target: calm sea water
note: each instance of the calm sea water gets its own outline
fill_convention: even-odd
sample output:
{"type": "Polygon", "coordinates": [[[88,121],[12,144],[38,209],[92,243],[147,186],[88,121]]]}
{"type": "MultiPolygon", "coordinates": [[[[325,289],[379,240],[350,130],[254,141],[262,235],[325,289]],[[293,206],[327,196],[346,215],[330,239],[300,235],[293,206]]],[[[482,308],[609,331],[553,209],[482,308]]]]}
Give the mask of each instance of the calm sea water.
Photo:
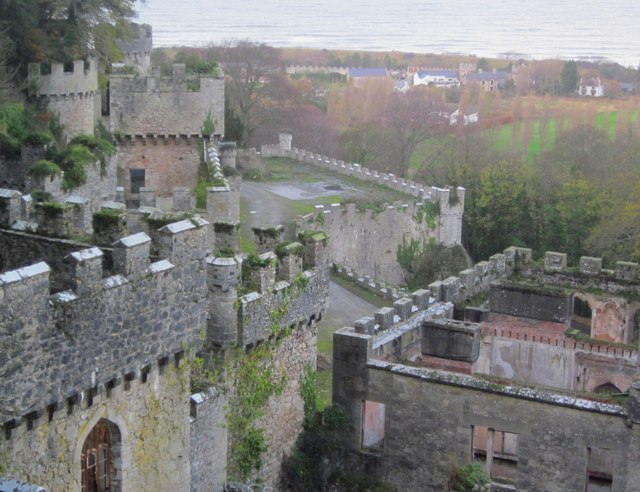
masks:
{"type": "Polygon", "coordinates": [[[234,39],[250,39],[281,47],[309,47],[316,48],[474,54],[480,56],[521,56],[539,59],[550,57],[612,60],[627,66],[639,67],[640,59],[640,3],[636,0],[345,0],[146,0],[146,4],[139,6],[139,21],[153,25],[155,46],[197,45],[234,39]]]}

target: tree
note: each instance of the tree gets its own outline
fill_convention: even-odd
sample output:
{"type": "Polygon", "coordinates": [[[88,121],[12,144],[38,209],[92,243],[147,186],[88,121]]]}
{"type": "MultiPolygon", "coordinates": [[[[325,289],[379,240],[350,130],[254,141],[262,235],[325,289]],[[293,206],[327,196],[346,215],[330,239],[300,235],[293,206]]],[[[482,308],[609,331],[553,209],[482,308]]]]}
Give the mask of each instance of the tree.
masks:
{"type": "Polygon", "coordinates": [[[246,146],[251,142],[254,133],[263,120],[269,97],[269,79],[280,74],[282,70],[282,63],[277,50],[263,43],[258,43],[247,40],[240,40],[227,43],[221,46],[212,45],[209,48],[216,56],[223,68],[226,76],[226,85],[225,90],[227,111],[227,115],[234,115],[237,119],[238,135],[233,136],[239,140],[239,146],[246,146]]]}
{"type": "Polygon", "coordinates": [[[384,123],[393,139],[390,143],[393,150],[391,168],[395,173],[402,177],[406,176],[408,172],[411,158],[417,146],[429,137],[442,133],[448,129],[448,119],[442,118],[443,104],[442,95],[431,91],[413,90],[405,94],[396,93],[391,97],[386,113],[384,123]]]}
{"type": "Polygon", "coordinates": [[[575,61],[571,60],[566,62],[565,61],[561,74],[561,86],[563,94],[571,94],[575,92],[578,86],[578,76],[577,65],[575,61]]]}
{"type": "Polygon", "coordinates": [[[135,14],[134,7],[136,0],[0,0],[0,19],[4,20],[7,38],[11,43],[11,51],[8,56],[8,66],[18,69],[22,80],[26,75],[27,63],[49,61],[65,62],[88,57],[96,57],[107,63],[113,60],[117,53],[114,41],[115,37],[123,35],[127,32],[129,24],[135,14]]]}

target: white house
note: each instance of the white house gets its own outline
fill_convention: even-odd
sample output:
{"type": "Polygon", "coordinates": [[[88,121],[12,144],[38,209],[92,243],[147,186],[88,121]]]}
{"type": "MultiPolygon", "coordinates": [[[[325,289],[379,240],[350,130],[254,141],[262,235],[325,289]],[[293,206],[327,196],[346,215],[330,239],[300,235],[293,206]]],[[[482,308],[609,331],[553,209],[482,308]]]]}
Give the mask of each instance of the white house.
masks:
{"type": "Polygon", "coordinates": [[[599,78],[591,78],[587,79],[581,79],[580,82],[578,92],[580,96],[600,97],[604,97],[604,91],[603,87],[599,78]]]}
{"type": "Polygon", "coordinates": [[[460,85],[460,81],[458,71],[443,69],[431,69],[427,70],[414,72],[413,84],[416,86],[421,85],[432,85],[438,87],[454,87],[460,85]]]}

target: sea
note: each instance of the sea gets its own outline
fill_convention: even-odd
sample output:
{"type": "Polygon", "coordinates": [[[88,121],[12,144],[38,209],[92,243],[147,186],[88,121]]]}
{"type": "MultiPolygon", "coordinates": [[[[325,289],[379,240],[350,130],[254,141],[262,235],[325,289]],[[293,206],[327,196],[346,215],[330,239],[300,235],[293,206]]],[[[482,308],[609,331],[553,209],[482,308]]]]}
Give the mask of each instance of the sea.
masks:
{"type": "Polygon", "coordinates": [[[536,59],[557,58],[565,59],[608,60],[636,68],[640,65],[640,4],[637,0],[297,0],[146,0],[138,5],[138,21],[153,25],[154,46],[197,46],[241,39],[262,42],[278,47],[300,47],[376,51],[394,51],[418,53],[448,53],[492,57],[536,59]]]}

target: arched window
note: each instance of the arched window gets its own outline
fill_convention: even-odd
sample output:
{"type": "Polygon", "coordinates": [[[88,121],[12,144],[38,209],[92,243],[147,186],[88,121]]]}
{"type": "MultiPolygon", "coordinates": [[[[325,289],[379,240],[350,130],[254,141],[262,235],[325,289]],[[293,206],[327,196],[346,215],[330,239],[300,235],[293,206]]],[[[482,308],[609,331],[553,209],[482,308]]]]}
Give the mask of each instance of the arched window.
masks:
{"type": "Polygon", "coordinates": [[[118,492],[120,488],[120,432],[116,425],[102,418],[91,431],[84,442],[81,454],[81,492],[118,492]]]}

